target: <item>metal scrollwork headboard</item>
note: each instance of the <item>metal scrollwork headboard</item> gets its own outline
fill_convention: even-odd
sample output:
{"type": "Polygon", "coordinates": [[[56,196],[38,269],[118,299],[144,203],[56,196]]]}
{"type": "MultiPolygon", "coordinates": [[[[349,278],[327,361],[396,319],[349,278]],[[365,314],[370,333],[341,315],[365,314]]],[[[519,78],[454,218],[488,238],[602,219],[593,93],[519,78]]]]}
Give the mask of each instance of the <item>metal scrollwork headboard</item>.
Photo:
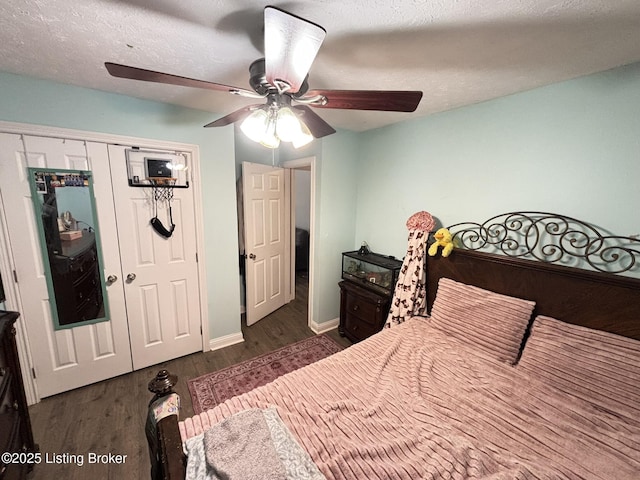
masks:
{"type": "Polygon", "coordinates": [[[604,233],[593,226],[579,220],[559,214],[544,212],[526,211],[506,213],[492,217],[481,224],[469,222],[455,224],[449,227],[456,247],[471,250],[480,250],[515,257],[611,273],[620,273],[640,270],[640,265],[636,261],[640,255],[640,238],[617,236],[604,233]]]}

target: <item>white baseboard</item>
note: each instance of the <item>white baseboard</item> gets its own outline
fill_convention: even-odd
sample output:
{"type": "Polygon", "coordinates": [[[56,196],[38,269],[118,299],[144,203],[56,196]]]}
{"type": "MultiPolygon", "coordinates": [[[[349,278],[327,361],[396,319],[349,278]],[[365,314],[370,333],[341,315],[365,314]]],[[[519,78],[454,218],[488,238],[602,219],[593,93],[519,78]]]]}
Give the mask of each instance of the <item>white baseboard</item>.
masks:
{"type": "Polygon", "coordinates": [[[216,350],[233,345],[244,342],[244,338],[241,332],[232,334],[212,339],[209,342],[209,346],[211,351],[216,350]]]}
{"type": "MultiPolygon", "coordinates": [[[[240,343],[244,342],[244,338],[241,332],[224,336],[212,339],[209,342],[210,351],[216,350],[240,343]]],[[[317,334],[321,334],[331,330],[337,328],[339,324],[339,318],[335,318],[335,319],[320,323],[312,322],[309,326],[312,331],[317,334]]]]}
{"type": "Polygon", "coordinates": [[[320,323],[315,322],[313,321],[309,323],[309,328],[317,334],[321,334],[333,329],[337,328],[339,324],[339,318],[335,318],[335,319],[320,323]]]}

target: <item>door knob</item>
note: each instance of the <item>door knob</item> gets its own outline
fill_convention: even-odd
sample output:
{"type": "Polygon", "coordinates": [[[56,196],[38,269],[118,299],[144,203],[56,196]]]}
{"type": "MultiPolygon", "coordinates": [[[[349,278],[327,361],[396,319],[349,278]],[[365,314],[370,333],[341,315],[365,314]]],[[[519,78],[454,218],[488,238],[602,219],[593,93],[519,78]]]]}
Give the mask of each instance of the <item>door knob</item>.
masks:
{"type": "Polygon", "coordinates": [[[250,259],[254,260],[256,259],[256,255],[252,253],[249,256],[250,259]]]}
{"type": "Polygon", "coordinates": [[[116,282],[118,278],[116,275],[109,275],[107,278],[107,283],[110,285],[116,282]]]}
{"type": "Polygon", "coordinates": [[[129,273],[127,276],[127,281],[130,282],[134,281],[136,278],[136,277],[135,273],[129,273]]]}

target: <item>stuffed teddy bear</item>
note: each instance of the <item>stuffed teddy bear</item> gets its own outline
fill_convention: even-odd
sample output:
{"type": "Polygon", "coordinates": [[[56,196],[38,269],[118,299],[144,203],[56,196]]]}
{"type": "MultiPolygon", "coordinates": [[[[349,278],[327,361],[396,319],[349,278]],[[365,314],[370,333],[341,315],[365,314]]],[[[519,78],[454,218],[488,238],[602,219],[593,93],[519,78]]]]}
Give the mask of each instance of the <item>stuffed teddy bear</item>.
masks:
{"type": "Polygon", "coordinates": [[[452,236],[448,229],[444,228],[440,228],[434,233],[435,242],[429,247],[428,252],[428,256],[435,256],[437,253],[439,245],[443,247],[442,253],[442,257],[448,257],[453,249],[453,245],[452,236]]]}

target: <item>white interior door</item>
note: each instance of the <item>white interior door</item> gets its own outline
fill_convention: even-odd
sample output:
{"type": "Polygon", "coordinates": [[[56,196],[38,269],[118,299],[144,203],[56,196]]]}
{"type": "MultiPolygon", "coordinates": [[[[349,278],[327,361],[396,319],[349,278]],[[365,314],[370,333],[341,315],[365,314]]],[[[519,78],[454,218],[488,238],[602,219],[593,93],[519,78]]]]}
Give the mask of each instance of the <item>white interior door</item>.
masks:
{"type": "Polygon", "coordinates": [[[285,278],[288,273],[286,256],[288,244],[286,206],[285,171],[281,168],[266,165],[242,162],[245,252],[246,298],[246,315],[247,325],[251,325],[282,306],[286,303],[285,278]]]}
{"type": "Polygon", "coordinates": [[[3,198],[11,248],[15,261],[22,306],[22,316],[27,333],[37,378],[38,396],[44,397],[92,383],[130,371],[132,367],[126,315],[121,282],[116,282],[107,288],[110,316],[107,321],[61,330],[54,330],[45,272],[27,174],[27,167],[89,170],[93,172],[97,213],[105,270],[104,274],[121,276],[113,204],[111,197],[111,180],[106,145],[78,141],[0,133],[0,191],[3,198]]]}
{"type": "MultiPolygon", "coordinates": [[[[150,221],[154,215],[151,188],[129,187],[126,154],[127,147],[110,145],[109,150],[113,180],[113,195],[117,213],[118,236],[120,249],[134,369],[138,369],[202,350],[202,340],[197,260],[197,249],[193,188],[174,188],[171,202],[173,221],[177,227],[169,239],[160,235],[152,228],[150,221]]],[[[169,226],[167,202],[158,202],[158,215],[165,227],[169,226]]],[[[173,159],[176,153],[154,151],[152,157],[158,159],[173,159]]],[[[141,151],[129,151],[130,160],[144,159],[150,153],[141,151]]]]}

